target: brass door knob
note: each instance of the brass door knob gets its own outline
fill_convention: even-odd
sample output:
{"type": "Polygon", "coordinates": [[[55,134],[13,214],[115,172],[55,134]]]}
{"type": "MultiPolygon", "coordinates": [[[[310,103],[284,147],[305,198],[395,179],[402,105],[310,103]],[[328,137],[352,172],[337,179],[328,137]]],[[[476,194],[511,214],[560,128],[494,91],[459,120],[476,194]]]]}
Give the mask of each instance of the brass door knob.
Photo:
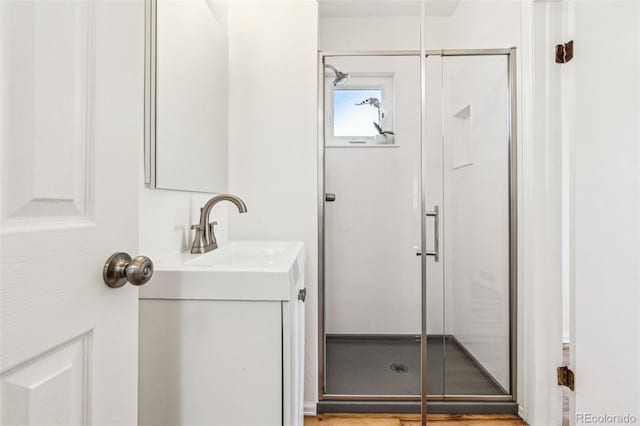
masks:
{"type": "Polygon", "coordinates": [[[128,282],[137,286],[147,283],[152,277],[154,270],[153,262],[147,257],[143,256],[138,256],[132,259],[127,253],[119,252],[112,255],[107,261],[104,266],[103,273],[103,278],[106,285],[112,288],[118,288],[123,286],[128,282]]]}

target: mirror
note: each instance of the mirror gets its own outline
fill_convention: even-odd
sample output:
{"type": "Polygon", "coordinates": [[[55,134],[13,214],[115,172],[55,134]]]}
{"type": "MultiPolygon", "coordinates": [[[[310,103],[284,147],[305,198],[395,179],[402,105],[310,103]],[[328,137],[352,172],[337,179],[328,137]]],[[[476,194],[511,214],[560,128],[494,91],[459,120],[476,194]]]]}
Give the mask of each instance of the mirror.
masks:
{"type": "Polygon", "coordinates": [[[145,71],[145,183],[154,188],[215,193],[227,192],[228,143],[228,46],[224,3],[211,0],[174,1],[170,0],[148,0],[146,10],[147,26],[145,71]]]}

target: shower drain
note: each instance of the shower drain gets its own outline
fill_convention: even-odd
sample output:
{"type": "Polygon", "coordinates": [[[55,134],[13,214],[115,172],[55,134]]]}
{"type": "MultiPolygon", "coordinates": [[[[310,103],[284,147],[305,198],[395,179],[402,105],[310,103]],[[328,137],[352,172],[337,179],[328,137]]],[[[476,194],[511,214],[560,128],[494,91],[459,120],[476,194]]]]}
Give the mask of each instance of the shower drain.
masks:
{"type": "Polygon", "coordinates": [[[390,363],[390,368],[393,372],[398,373],[404,373],[408,372],[409,369],[407,365],[399,363],[392,363],[391,365],[390,363]]]}

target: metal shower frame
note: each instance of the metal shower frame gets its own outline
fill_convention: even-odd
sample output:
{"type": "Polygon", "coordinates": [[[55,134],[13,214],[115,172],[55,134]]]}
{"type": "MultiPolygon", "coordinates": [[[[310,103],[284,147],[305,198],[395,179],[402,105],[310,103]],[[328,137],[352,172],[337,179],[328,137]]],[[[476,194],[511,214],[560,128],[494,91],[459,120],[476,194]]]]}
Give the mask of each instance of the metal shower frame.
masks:
{"type": "MultiPolygon", "coordinates": [[[[517,123],[516,47],[505,49],[431,50],[377,51],[320,51],[318,55],[318,389],[320,401],[420,401],[422,414],[426,413],[427,401],[488,402],[517,402],[517,337],[518,239],[518,199],[517,186],[518,182],[517,123]],[[324,275],[325,261],[324,250],[325,242],[324,215],[325,171],[324,86],[324,70],[325,58],[352,56],[416,56],[420,58],[421,86],[421,153],[422,159],[427,144],[424,119],[426,110],[425,101],[425,85],[426,81],[425,62],[427,56],[488,56],[503,55],[508,57],[508,76],[510,124],[509,153],[509,304],[510,331],[509,338],[510,382],[510,395],[427,395],[426,341],[427,337],[426,320],[426,298],[427,290],[426,266],[427,256],[421,256],[421,395],[340,395],[324,393],[325,377],[325,288],[324,275]]],[[[424,190],[426,179],[424,163],[421,164],[421,249],[424,254],[426,247],[426,233],[424,217],[427,213],[424,190]]]]}

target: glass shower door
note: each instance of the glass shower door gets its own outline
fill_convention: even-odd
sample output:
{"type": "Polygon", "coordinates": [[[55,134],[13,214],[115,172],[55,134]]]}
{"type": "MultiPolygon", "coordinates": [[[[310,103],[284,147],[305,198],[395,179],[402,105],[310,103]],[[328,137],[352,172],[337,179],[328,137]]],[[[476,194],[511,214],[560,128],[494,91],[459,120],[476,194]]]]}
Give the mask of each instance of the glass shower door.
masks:
{"type": "Polygon", "coordinates": [[[330,56],[323,58],[330,72],[325,75],[324,216],[324,340],[323,398],[330,400],[418,400],[426,383],[428,399],[464,400],[482,398],[509,401],[512,388],[512,320],[513,246],[515,201],[511,115],[510,50],[476,54],[448,52],[425,58],[425,139],[421,143],[420,100],[420,58],[413,56],[330,56]],[[425,297],[422,303],[422,251],[425,259],[425,297]],[[426,344],[421,348],[421,318],[425,318],[426,344]],[[425,364],[426,382],[422,382],[425,364]]]}
{"type": "Polygon", "coordinates": [[[421,262],[415,251],[420,245],[421,171],[420,148],[420,56],[332,56],[324,58],[327,69],[325,76],[324,217],[324,399],[418,399],[421,392],[421,349],[420,345],[421,289],[421,262]],[[341,81],[336,77],[347,73],[350,77],[341,81]]]}
{"type": "Polygon", "coordinates": [[[427,322],[428,340],[427,359],[430,396],[445,399],[463,399],[468,396],[507,399],[511,392],[511,310],[513,262],[512,239],[512,210],[511,127],[511,104],[509,80],[509,54],[494,52],[473,54],[452,52],[427,57],[427,88],[432,97],[427,99],[426,177],[426,224],[428,246],[433,243],[438,255],[427,258],[427,322]]]}

